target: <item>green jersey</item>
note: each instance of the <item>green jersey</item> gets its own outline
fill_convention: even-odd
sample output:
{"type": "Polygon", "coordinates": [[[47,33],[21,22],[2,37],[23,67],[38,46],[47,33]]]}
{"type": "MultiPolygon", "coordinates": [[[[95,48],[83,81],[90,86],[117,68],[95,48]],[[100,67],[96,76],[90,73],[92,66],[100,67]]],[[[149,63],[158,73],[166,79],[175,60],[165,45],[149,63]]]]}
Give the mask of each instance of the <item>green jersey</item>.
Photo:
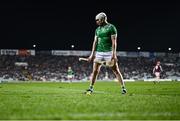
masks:
{"type": "Polygon", "coordinates": [[[117,30],[115,26],[109,23],[104,26],[100,26],[96,29],[95,34],[96,35],[98,40],[97,39],[98,43],[97,41],[96,51],[99,52],[105,52],[112,51],[112,44],[111,35],[113,35],[117,34],[117,30]]]}
{"type": "Polygon", "coordinates": [[[67,74],[70,75],[74,75],[74,73],[72,69],[68,69],[68,70],[67,74]]]}

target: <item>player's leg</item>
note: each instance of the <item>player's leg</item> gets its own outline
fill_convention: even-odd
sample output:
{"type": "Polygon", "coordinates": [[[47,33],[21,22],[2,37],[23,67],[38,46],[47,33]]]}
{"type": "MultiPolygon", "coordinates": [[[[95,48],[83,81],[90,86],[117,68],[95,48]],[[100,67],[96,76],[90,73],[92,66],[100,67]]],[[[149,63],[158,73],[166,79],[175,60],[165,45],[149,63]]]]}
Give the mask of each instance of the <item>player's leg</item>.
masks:
{"type": "Polygon", "coordinates": [[[111,68],[119,82],[120,82],[122,89],[122,94],[125,94],[127,91],[125,87],[125,83],[124,82],[123,77],[119,69],[119,67],[117,61],[113,67],[111,67],[111,68]]]}
{"type": "Polygon", "coordinates": [[[91,92],[92,93],[93,92],[93,88],[96,80],[100,71],[101,66],[102,65],[98,63],[94,63],[93,66],[92,76],[90,82],[91,80],[90,85],[90,86],[88,90],[87,91],[87,92],[91,92]]]}
{"type": "Polygon", "coordinates": [[[68,75],[67,78],[67,82],[70,83],[71,81],[71,75],[68,75]]]}
{"type": "Polygon", "coordinates": [[[72,77],[70,81],[71,81],[71,84],[75,78],[75,76],[73,74],[72,77]]]}
{"type": "Polygon", "coordinates": [[[69,82],[70,77],[68,76],[70,75],[67,75],[67,79],[66,82],[69,82]]]}
{"type": "Polygon", "coordinates": [[[157,77],[157,81],[159,84],[160,77],[160,73],[158,73],[157,77]]]}
{"type": "Polygon", "coordinates": [[[156,79],[154,83],[155,84],[157,82],[159,82],[160,74],[159,72],[155,72],[156,79]]]}
{"type": "Polygon", "coordinates": [[[70,82],[71,83],[72,83],[72,79],[73,79],[71,75],[70,82]]]}

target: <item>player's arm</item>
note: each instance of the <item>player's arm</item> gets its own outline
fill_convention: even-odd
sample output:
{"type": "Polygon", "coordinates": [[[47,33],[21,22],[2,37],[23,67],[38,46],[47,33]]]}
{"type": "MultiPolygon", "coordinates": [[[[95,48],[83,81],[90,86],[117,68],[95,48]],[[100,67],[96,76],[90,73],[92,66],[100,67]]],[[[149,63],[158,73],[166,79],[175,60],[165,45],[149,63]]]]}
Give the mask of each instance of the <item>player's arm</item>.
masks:
{"type": "Polygon", "coordinates": [[[117,59],[116,53],[117,45],[117,34],[113,34],[115,35],[111,35],[112,45],[112,59],[118,60],[117,59]]]}
{"type": "Polygon", "coordinates": [[[163,72],[162,66],[160,66],[160,71],[163,72]]]}
{"type": "Polygon", "coordinates": [[[153,74],[155,74],[155,66],[153,69],[153,74]]]}
{"type": "Polygon", "coordinates": [[[88,61],[92,61],[92,59],[93,59],[95,55],[95,51],[97,43],[98,38],[97,37],[95,34],[94,39],[92,49],[91,54],[88,59],[88,61]]]}
{"type": "Polygon", "coordinates": [[[116,50],[117,48],[117,30],[115,26],[113,25],[112,24],[110,30],[111,34],[112,48],[112,60],[113,58],[116,62],[117,60],[116,50]]]}

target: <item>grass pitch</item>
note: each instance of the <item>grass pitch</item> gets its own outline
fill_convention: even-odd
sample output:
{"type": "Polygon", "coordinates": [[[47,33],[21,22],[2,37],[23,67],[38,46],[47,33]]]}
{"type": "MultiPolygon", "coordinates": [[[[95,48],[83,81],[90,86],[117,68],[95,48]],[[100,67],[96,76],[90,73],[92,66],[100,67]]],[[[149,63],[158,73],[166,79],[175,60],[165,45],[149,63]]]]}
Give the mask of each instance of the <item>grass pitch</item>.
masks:
{"type": "Polygon", "coordinates": [[[97,82],[95,85],[95,90],[94,94],[90,95],[86,95],[82,93],[89,87],[89,83],[52,83],[0,83],[0,119],[8,119],[21,120],[19,119],[27,120],[25,119],[32,120],[38,119],[45,120],[52,120],[56,119],[71,120],[71,119],[78,120],[89,120],[89,119],[93,120],[98,119],[105,120],[109,119],[110,120],[122,119],[127,120],[134,119],[143,120],[147,119],[152,120],[176,120],[180,119],[180,82],[161,82],[158,84],[154,84],[151,82],[126,82],[126,87],[128,92],[125,96],[121,94],[120,85],[116,82],[97,82]]]}

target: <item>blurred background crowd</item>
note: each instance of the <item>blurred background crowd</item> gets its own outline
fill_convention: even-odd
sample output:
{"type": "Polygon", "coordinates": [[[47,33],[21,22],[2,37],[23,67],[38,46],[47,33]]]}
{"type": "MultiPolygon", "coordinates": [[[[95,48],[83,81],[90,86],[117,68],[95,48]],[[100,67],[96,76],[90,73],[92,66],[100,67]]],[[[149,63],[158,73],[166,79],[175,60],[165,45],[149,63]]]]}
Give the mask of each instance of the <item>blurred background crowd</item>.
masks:
{"type": "MultiPolygon", "coordinates": [[[[79,56],[66,56],[44,55],[27,56],[9,55],[0,55],[0,77],[1,79],[12,80],[20,80],[24,81],[28,80],[45,81],[63,81],[67,80],[67,71],[69,66],[71,67],[74,72],[74,80],[86,80],[90,77],[92,70],[92,62],[90,63],[78,60],[79,56]],[[18,62],[22,64],[20,65],[16,64],[16,62],[18,62]]],[[[145,79],[154,78],[153,72],[153,68],[155,65],[157,60],[161,61],[162,69],[163,67],[163,72],[161,78],[167,78],[176,79],[180,78],[180,57],[172,57],[174,56],[168,57],[151,58],[143,57],[119,57],[118,55],[118,61],[120,69],[125,80],[126,79],[134,79],[141,80],[145,79]]],[[[115,77],[111,70],[112,69],[110,69],[106,67],[102,67],[100,73],[98,77],[98,79],[103,80],[107,75],[109,79],[114,79],[115,77]]]]}

